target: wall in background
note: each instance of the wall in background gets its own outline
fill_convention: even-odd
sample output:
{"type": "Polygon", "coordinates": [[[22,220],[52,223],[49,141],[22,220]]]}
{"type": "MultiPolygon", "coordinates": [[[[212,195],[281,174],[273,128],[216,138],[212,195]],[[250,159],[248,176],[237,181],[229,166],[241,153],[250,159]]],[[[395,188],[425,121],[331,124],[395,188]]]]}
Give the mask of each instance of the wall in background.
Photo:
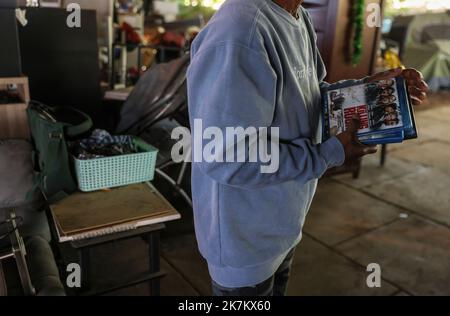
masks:
{"type": "MultiPolygon", "coordinates": [[[[327,81],[332,82],[344,79],[355,78],[362,78],[372,73],[378,47],[381,32],[380,28],[370,28],[365,24],[364,28],[363,47],[363,55],[361,61],[356,67],[351,64],[350,59],[352,32],[352,5],[353,1],[347,0],[307,0],[303,3],[312,16],[318,37],[318,45],[325,63],[327,66],[328,74],[327,81]]],[[[383,4],[383,0],[366,0],[366,5],[373,3],[383,4]]],[[[366,18],[369,13],[366,12],[366,18]]]]}

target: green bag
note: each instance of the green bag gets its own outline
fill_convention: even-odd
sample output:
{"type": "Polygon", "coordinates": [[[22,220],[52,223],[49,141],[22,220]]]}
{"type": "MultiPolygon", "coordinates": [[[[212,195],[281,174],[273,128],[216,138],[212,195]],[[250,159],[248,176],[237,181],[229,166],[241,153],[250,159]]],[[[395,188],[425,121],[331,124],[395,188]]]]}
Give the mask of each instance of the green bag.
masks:
{"type": "Polygon", "coordinates": [[[33,156],[35,168],[35,185],[33,190],[40,189],[49,203],[53,203],[64,198],[69,194],[77,190],[77,183],[72,171],[66,139],[75,139],[90,130],[93,124],[91,118],[84,113],[76,109],[69,107],[50,107],[35,101],[31,101],[27,109],[27,113],[31,132],[35,150],[33,156]]]}

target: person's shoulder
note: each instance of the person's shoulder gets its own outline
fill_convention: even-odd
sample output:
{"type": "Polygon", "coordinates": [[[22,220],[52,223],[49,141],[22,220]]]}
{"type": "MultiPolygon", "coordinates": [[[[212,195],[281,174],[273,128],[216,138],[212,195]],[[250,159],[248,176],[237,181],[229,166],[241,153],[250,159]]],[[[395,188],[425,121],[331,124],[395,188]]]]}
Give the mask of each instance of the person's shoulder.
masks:
{"type": "Polygon", "coordinates": [[[302,6],[300,6],[299,11],[299,13],[303,15],[308,21],[308,22],[312,22],[312,18],[309,12],[302,6]]]}
{"type": "Polygon", "coordinates": [[[193,44],[193,52],[198,52],[205,49],[222,45],[231,44],[249,46],[252,40],[252,36],[257,23],[261,7],[265,5],[265,0],[227,0],[211,19],[203,30],[198,35],[193,44]]]}
{"type": "Polygon", "coordinates": [[[306,10],[303,6],[301,6],[299,12],[302,16],[303,15],[304,20],[309,31],[310,32],[315,33],[314,28],[314,23],[312,17],[309,12],[310,11],[306,10]]]}
{"type": "Polygon", "coordinates": [[[218,11],[212,19],[218,22],[226,23],[229,27],[234,28],[247,26],[251,26],[257,18],[260,13],[262,7],[266,6],[266,0],[227,0],[218,11]]]}
{"type": "Polygon", "coordinates": [[[223,11],[224,12],[229,10],[234,11],[236,11],[235,14],[250,13],[254,13],[258,11],[266,2],[268,0],[226,0],[221,7],[219,11],[223,11]]]}

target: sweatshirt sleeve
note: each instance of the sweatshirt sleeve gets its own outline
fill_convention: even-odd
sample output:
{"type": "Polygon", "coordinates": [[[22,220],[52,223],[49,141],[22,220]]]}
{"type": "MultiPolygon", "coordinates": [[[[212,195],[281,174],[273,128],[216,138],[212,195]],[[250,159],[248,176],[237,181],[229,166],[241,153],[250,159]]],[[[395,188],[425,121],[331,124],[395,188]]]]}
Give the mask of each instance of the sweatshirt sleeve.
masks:
{"type": "Polygon", "coordinates": [[[314,145],[309,139],[301,138],[288,142],[277,142],[270,133],[275,111],[277,77],[266,56],[243,45],[232,43],[225,43],[213,47],[203,49],[194,56],[188,71],[188,99],[192,124],[201,120],[202,130],[194,127],[192,132],[194,148],[193,162],[206,174],[218,182],[227,185],[250,189],[260,188],[293,180],[297,180],[305,183],[313,179],[320,178],[328,168],[343,164],[344,155],[342,145],[335,137],[319,145],[314,145]],[[228,139],[222,139],[222,145],[209,151],[212,156],[220,158],[214,160],[204,156],[206,151],[200,152],[199,143],[206,150],[208,144],[216,133],[206,133],[207,130],[227,135],[227,128],[236,128],[238,127],[251,131],[236,145],[228,139]],[[244,144],[246,159],[254,149],[250,144],[257,141],[267,141],[273,159],[271,163],[263,163],[259,156],[256,162],[239,162],[239,144],[244,144]],[[228,157],[229,152],[235,156],[233,162],[220,161],[221,157],[228,157]],[[259,132],[260,127],[268,128],[269,136],[259,132]],[[262,172],[266,165],[271,165],[267,172],[262,172]],[[274,154],[274,150],[279,153],[278,158],[274,154]],[[209,139],[205,140],[205,134],[209,135],[209,139]],[[251,132],[252,127],[257,129],[251,132]]]}

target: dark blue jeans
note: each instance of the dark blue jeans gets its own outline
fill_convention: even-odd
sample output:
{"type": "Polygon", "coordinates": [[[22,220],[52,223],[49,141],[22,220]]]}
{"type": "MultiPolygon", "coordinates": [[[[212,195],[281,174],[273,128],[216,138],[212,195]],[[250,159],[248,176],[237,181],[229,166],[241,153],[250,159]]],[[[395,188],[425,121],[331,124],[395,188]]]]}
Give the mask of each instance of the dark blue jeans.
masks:
{"type": "Polygon", "coordinates": [[[287,288],[292,264],[293,259],[295,251],[295,247],[286,257],[280,266],[272,277],[265,281],[257,285],[251,287],[235,288],[227,288],[220,285],[213,281],[212,282],[212,290],[214,296],[280,296],[285,296],[287,292],[287,288]]]}

